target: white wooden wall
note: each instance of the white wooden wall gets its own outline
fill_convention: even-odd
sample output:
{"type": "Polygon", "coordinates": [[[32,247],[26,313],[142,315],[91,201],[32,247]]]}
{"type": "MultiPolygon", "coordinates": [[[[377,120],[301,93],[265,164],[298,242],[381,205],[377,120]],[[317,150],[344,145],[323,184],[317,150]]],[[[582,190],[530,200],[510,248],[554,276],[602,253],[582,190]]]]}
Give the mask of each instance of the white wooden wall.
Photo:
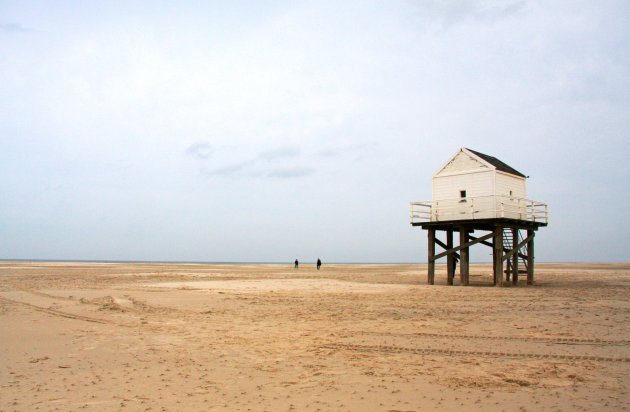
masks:
{"type": "Polygon", "coordinates": [[[451,174],[456,173],[472,171],[476,171],[489,170],[488,166],[464,152],[460,151],[457,155],[439,170],[434,176],[451,174]]]}
{"type": "Polygon", "coordinates": [[[456,220],[473,218],[477,219],[501,217],[523,219],[525,214],[526,182],[525,178],[498,171],[465,152],[461,151],[438,171],[433,177],[432,186],[432,207],[433,219],[440,220],[456,220]],[[460,199],[461,190],[466,190],[466,202],[460,199]]]}
{"type": "Polygon", "coordinates": [[[494,171],[488,168],[487,170],[448,175],[436,176],[433,179],[433,218],[437,220],[453,220],[470,219],[474,216],[470,214],[472,204],[469,199],[475,197],[486,196],[480,198],[475,205],[489,211],[484,215],[475,213],[474,218],[489,218],[493,217],[493,207],[494,197],[492,199],[494,183],[494,171]],[[460,201],[460,190],[466,190],[466,195],[467,201],[460,201]]]}
{"type": "Polygon", "coordinates": [[[460,195],[460,190],[466,190],[467,197],[489,196],[494,194],[494,170],[487,169],[486,171],[461,174],[442,176],[435,176],[433,179],[433,187],[432,200],[459,199],[460,195]]]}
{"type": "Polygon", "coordinates": [[[501,172],[502,171],[496,171],[496,185],[495,194],[502,196],[510,196],[510,191],[512,191],[512,196],[518,198],[526,198],[526,191],[525,178],[520,177],[501,172]]]}
{"type": "Polygon", "coordinates": [[[432,202],[413,202],[410,209],[412,222],[417,221],[441,221],[502,218],[547,222],[547,204],[527,200],[526,183],[526,178],[497,170],[493,165],[494,161],[487,161],[464,148],[458,152],[433,175],[432,184],[432,202]],[[467,195],[463,199],[460,193],[465,190],[467,195]]]}

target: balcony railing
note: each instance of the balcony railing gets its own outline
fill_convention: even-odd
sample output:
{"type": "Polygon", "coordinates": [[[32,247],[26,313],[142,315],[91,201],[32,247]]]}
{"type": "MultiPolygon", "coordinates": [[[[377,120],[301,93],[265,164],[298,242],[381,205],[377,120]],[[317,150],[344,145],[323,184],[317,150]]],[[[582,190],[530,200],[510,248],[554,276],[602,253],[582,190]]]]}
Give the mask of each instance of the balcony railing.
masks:
{"type": "Polygon", "coordinates": [[[490,195],[484,196],[442,200],[436,201],[429,201],[411,202],[410,207],[410,217],[411,223],[417,223],[458,220],[469,220],[505,218],[548,224],[548,209],[547,204],[529,199],[490,195]]]}

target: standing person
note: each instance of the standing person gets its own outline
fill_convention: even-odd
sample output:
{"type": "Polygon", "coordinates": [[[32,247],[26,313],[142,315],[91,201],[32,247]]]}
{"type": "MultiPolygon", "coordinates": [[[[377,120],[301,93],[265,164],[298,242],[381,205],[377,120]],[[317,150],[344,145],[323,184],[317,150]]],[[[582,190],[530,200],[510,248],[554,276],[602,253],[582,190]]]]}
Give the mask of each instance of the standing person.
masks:
{"type": "Polygon", "coordinates": [[[295,269],[298,269],[299,263],[298,259],[295,259],[294,266],[295,269]]]}
{"type": "Polygon", "coordinates": [[[320,270],[320,268],[322,264],[321,260],[318,257],[317,264],[317,270],[320,270]]]}

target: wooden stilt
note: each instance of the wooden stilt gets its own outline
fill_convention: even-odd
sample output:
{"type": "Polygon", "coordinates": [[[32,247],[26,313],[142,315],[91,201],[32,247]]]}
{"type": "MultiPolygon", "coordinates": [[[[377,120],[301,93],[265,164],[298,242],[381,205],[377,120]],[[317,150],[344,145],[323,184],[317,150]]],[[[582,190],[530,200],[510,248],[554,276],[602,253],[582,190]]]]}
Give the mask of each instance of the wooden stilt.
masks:
{"type": "MultiPolygon", "coordinates": [[[[460,250],[460,284],[465,286],[469,286],[469,248],[467,247],[460,250]]],[[[460,230],[460,245],[468,243],[468,230],[462,227],[460,230]]]]}
{"type": "Polygon", "coordinates": [[[494,245],[493,252],[494,272],[495,286],[499,287],[503,286],[503,227],[497,226],[494,231],[493,244],[494,245]]]}
{"type": "Polygon", "coordinates": [[[494,229],[491,234],[493,237],[491,246],[492,250],[493,272],[492,271],[493,277],[493,285],[495,285],[496,287],[497,281],[497,275],[496,277],[497,269],[497,261],[495,257],[495,251],[496,247],[495,245],[497,241],[496,235],[494,229]]]}
{"type": "MultiPolygon", "coordinates": [[[[508,260],[505,265],[505,282],[510,283],[512,271],[511,262],[511,260],[508,260]]],[[[505,247],[507,242],[506,233],[504,229],[503,236],[503,251],[509,253],[513,248],[514,250],[514,244],[510,250],[505,247]]],[[[505,261],[505,254],[503,257],[505,261]]],[[[507,245],[509,246],[509,242],[507,245]]]]}
{"type": "MultiPolygon", "coordinates": [[[[436,245],[440,246],[441,247],[445,250],[449,250],[448,249],[447,245],[436,237],[435,240],[436,245]]],[[[459,253],[455,252],[453,252],[453,253],[455,257],[455,260],[456,262],[459,258],[459,253]]]]}
{"type": "MultiPolygon", "coordinates": [[[[447,255],[447,285],[453,285],[454,274],[455,270],[455,257],[453,251],[447,255]]],[[[446,244],[447,246],[447,250],[453,249],[453,230],[449,228],[446,232],[447,236],[447,240],[446,244]]]]}
{"type": "MultiPolygon", "coordinates": [[[[480,243],[489,247],[493,248],[493,244],[490,242],[486,241],[482,241],[478,243],[480,243]]],[[[528,257],[524,254],[519,252],[519,256],[524,259],[525,259],[528,257]]],[[[472,235],[469,235],[469,238],[473,240],[476,240],[479,239],[472,235]]],[[[509,252],[508,250],[504,248],[504,252],[506,253],[509,252]]]]}
{"type": "MultiPolygon", "coordinates": [[[[512,278],[512,284],[516,286],[518,283],[519,270],[518,266],[518,251],[512,255],[512,267],[513,271],[512,278]]],[[[513,228],[512,231],[512,242],[513,248],[518,248],[519,242],[519,229],[513,228]]]]}
{"type": "Polygon", "coordinates": [[[446,284],[451,285],[455,284],[455,274],[457,270],[457,264],[460,263],[459,274],[459,284],[463,286],[470,286],[470,248],[477,244],[489,246],[492,250],[493,271],[492,269],[493,282],[495,286],[518,285],[520,279],[519,268],[522,274],[527,273],[527,284],[533,284],[535,268],[534,245],[534,236],[538,228],[547,225],[534,222],[521,222],[510,219],[472,220],[456,221],[438,221],[422,224],[423,229],[428,231],[428,250],[427,283],[431,285],[435,285],[436,262],[442,258],[446,258],[446,271],[447,275],[446,284]],[[476,230],[485,231],[483,236],[474,236],[476,230]],[[440,241],[438,231],[444,231],[445,235],[440,241]],[[453,237],[459,232],[459,241],[453,237]]]}
{"type": "MultiPolygon", "coordinates": [[[[511,261],[508,261],[505,265],[505,276],[506,274],[505,281],[508,283],[510,283],[511,275],[511,261]]],[[[505,237],[505,234],[504,235],[505,237]]]]}
{"type": "Polygon", "coordinates": [[[527,232],[530,239],[527,245],[527,284],[531,286],[534,282],[534,242],[535,232],[532,230],[528,230],[527,232]]]}
{"type": "Polygon", "coordinates": [[[428,231],[428,279],[427,281],[429,285],[434,285],[435,269],[435,229],[431,228],[428,231]]]}
{"type": "MultiPolygon", "coordinates": [[[[435,261],[436,260],[446,256],[450,253],[453,252],[457,252],[464,248],[467,248],[476,244],[484,242],[485,240],[490,238],[494,236],[494,232],[492,232],[488,234],[481,237],[466,243],[466,244],[455,247],[450,251],[445,251],[438,254],[434,256],[435,261]]],[[[472,236],[468,236],[471,237],[472,239],[472,236]]]]}

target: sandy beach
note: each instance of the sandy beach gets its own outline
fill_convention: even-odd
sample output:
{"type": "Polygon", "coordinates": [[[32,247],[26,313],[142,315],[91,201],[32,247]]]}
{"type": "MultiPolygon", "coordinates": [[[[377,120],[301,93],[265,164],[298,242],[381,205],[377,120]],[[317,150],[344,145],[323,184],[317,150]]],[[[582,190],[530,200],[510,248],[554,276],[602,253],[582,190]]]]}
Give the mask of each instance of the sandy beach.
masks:
{"type": "Polygon", "coordinates": [[[436,286],[426,286],[426,265],[324,265],[320,272],[312,264],[293,269],[292,264],[157,264],[0,262],[0,411],[94,410],[171,411],[187,410],[298,411],[398,411],[443,410],[517,411],[562,410],[630,410],[630,264],[537,264],[536,285],[498,288],[491,287],[491,265],[471,265],[471,287],[445,286],[444,266],[438,266],[436,286]]]}

